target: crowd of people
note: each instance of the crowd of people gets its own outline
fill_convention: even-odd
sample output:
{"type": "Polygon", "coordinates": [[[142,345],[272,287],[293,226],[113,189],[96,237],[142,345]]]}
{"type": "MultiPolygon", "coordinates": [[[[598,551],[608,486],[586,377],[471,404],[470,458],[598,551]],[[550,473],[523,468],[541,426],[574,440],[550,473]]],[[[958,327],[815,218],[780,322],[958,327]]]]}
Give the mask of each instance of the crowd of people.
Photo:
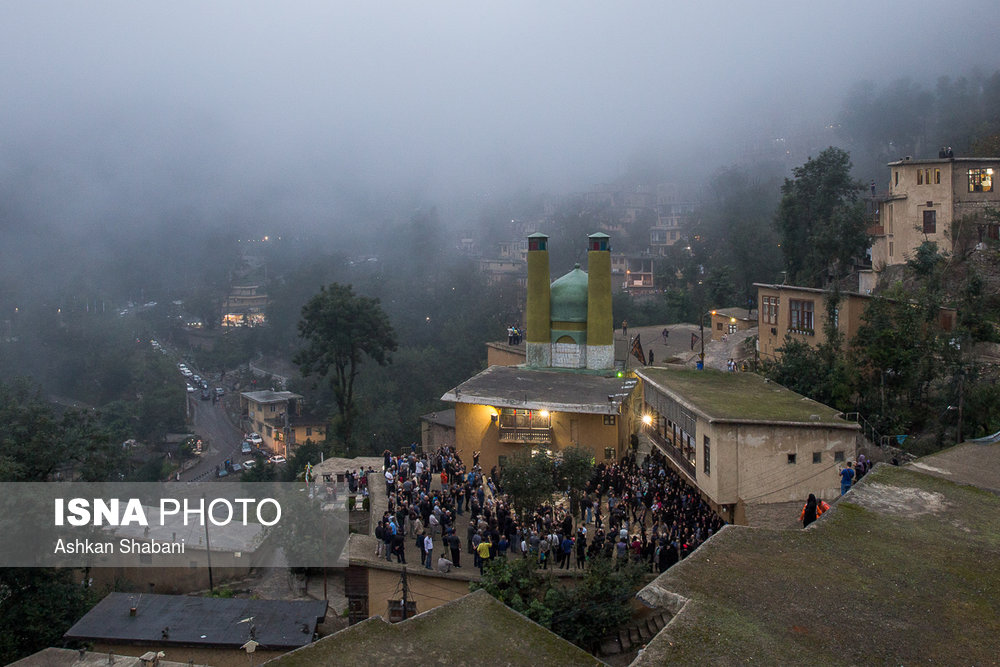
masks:
{"type": "Polygon", "coordinates": [[[637,463],[634,453],[613,464],[598,464],[590,481],[579,497],[579,517],[569,511],[569,497],[539,507],[525,518],[518,517],[500,486],[500,474],[496,467],[484,475],[475,452],[469,467],[452,447],[445,446],[432,453],[382,454],[388,506],[376,526],[377,556],[405,564],[407,539],[418,549],[422,567],[444,571],[470,565],[482,571],[493,559],[514,557],[534,560],[540,569],[585,567],[589,560],[603,555],[621,562],[632,560],[660,573],[690,553],[724,525],[720,517],[702,500],[699,494],[668,466],[665,456],[656,450],[637,463]],[[458,519],[468,514],[468,523],[460,534],[458,519]]]}

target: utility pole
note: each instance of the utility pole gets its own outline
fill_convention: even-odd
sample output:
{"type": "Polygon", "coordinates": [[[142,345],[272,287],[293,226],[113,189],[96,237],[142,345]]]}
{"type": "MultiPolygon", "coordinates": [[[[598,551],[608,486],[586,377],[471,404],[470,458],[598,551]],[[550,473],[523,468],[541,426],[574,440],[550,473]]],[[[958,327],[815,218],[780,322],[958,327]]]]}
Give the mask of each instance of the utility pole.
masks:
{"type": "Polygon", "coordinates": [[[958,391],[959,395],[958,400],[958,417],[957,444],[961,444],[963,442],[962,438],[963,420],[963,408],[964,386],[964,369],[959,374],[958,391]]]}
{"type": "Polygon", "coordinates": [[[408,592],[407,569],[405,565],[404,566],[401,577],[402,589],[402,620],[407,620],[407,610],[409,591],[408,592]]]}
{"type": "MultiPolygon", "coordinates": [[[[208,568],[210,591],[214,593],[214,587],[211,562],[211,551],[210,546],[208,525],[210,519],[206,516],[204,517],[205,525],[206,549],[208,568]]],[[[203,493],[203,502],[206,497],[203,493]]]]}

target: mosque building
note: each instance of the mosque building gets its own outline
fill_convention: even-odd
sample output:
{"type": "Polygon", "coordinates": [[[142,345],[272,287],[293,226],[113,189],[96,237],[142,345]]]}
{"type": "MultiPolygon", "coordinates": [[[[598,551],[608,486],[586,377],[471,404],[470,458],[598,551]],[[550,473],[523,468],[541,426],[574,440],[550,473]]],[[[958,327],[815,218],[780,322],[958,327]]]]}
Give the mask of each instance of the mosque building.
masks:
{"type": "Polygon", "coordinates": [[[474,452],[480,452],[479,462],[486,471],[525,448],[544,450],[556,455],[567,446],[580,445],[591,450],[596,461],[614,460],[623,455],[629,445],[639,397],[634,375],[616,367],[612,313],[610,236],[599,232],[588,236],[587,272],[576,265],[571,271],[551,282],[547,235],[538,233],[528,236],[527,268],[526,363],[518,366],[492,366],[445,393],[442,400],[455,404],[455,446],[464,460],[471,461],[474,452]]]}

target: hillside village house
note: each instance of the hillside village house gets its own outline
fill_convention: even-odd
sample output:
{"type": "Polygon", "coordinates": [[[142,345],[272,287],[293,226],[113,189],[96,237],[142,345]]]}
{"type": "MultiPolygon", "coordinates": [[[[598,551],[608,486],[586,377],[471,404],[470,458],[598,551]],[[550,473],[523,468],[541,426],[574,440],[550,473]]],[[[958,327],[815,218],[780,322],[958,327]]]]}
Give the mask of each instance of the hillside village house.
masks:
{"type": "MultiPolygon", "coordinates": [[[[890,182],[888,194],[877,198],[873,225],[868,232],[873,235],[872,262],[876,269],[905,263],[924,241],[934,241],[942,252],[950,252],[953,248],[953,224],[964,217],[982,214],[986,207],[1000,207],[1000,194],[996,178],[1000,173],[1000,158],[955,158],[947,151],[942,151],[937,159],[904,159],[890,163],[890,182]]],[[[988,222],[980,218],[973,233],[979,242],[1000,238],[997,222],[988,222]]]]}
{"type": "Polygon", "coordinates": [[[257,285],[232,286],[228,296],[223,300],[222,309],[223,314],[222,323],[223,327],[258,326],[266,323],[267,294],[257,285]]]}
{"type": "Polygon", "coordinates": [[[287,457],[294,453],[296,446],[310,440],[321,443],[325,438],[327,425],[324,419],[303,412],[301,406],[302,396],[292,392],[263,390],[240,393],[241,415],[248,430],[257,432],[262,438],[264,447],[273,452],[287,457]]]}
{"type": "Polygon", "coordinates": [[[802,501],[811,493],[828,500],[840,495],[839,467],[855,458],[859,425],[847,421],[834,409],[797,394],[756,374],[673,368],[645,367],[635,370],[642,383],[644,431],[720,515],[730,523],[747,524],[748,507],[802,501]]]}
{"type": "Polygon", "coordinates": [[[758,323],[757,311],[740,308],[724,308],[711,311],[711,340],[716,341],[721,341],[727,336],[738,332],[757,327],[758,323]]]}
{"type": "MultiPolygon", "coordinates": [[[[778,359],[787,336],[816,348],[826,342],[827,300],[832,294],[831,290],[784,285],[754,283],[758,290],[758,354],[761,359],[772,360],[778,359]]],[[[838,305],[833,314],[836,327],[846,341],[850,341],[864,322],[864,312],[873,295],[854,292],[840,292],[838,305]]],[[[939,315],[940,326],[947,331],[954,327],[957,316],[954,308],[941,308],[939,315]]]]}

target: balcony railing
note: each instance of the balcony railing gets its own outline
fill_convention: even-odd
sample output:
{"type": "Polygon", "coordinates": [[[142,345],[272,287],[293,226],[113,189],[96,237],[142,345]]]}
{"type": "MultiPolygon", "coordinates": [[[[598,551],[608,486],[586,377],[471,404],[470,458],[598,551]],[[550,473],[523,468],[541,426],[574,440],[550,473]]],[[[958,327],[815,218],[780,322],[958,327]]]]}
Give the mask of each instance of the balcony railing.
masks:
{"type": "Polygon", "coordinates": [[[652,428],[647,428],[646,431],[649,436],[665,455],[676,465],[690,476],[692,480],[696,479],[696,470],[695,465],[686,458],[679,448],[675,447],[671,441],[652,428]]]}
{"type": "Polygon", "coordinates": [[[511,444],[550,444],[552,440],[551,435],[551,428],[519,428],[501,427],[499,430],[499,442],[511,444]]]}

